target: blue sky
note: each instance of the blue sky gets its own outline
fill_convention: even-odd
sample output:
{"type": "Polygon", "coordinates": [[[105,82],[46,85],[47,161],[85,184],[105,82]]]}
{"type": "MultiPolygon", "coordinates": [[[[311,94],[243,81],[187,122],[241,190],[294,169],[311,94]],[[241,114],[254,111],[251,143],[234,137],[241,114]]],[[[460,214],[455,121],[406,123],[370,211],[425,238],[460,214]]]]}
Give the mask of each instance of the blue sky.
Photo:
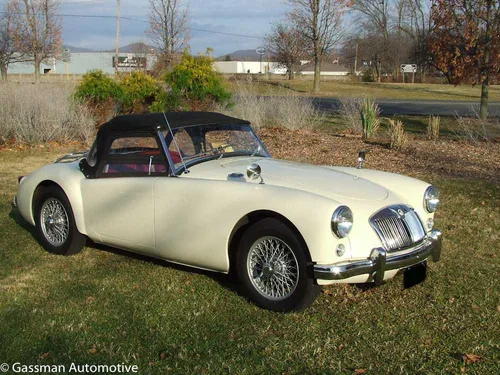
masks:
{"type": "MultiPolygon", "coordinates": [[[[214,31],[256,36],[262,36],[268,32],[272,23],[283,19],[288,7],[279,0],[241,0],[237,1],[221,0],[186,0],[189,4],[189,23],[192,28],[214,31]]],[[[72,46],[89,48],[99,50],[109,50],[115,47],[116,23],[115,19],[63,17],[63,29],[64,43],[72,46]]],[[[218,34],[192,30],[190,44],[193,53],[204,52],[207,46],[215,49],[214,55],[219,56],[240,49],[254,49],[260,45],[261,41],[256,39],[218,34]]],[[[128,20],[123,20],[121,26],[121,37],[120,46],[139,41],[147,42],[147,37],[144,32],[148,26],[149,0],[121,0],[121,16],[139,19],[147,22],[139,22],[128,20]]],[[[61,0],[60,14],[100,15],[111,16],[116,15],[116,0],[61,0]]]]}

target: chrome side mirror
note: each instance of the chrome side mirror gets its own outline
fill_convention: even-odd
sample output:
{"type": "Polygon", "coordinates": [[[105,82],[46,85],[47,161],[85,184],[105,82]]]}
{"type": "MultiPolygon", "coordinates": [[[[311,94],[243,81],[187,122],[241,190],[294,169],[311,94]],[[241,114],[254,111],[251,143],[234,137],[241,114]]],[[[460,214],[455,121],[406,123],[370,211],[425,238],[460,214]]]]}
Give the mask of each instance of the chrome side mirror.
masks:
{"type": "Polygon", "coordinates": [[[251,180],[255,180],[259,178],[261,179],[260,184],[264,184],[263,177],[262,179],[261,172],[261,168],[259,164],[255,163],[253,163],[247,167],[247,177],[251,180]]]}
{"type": "Polygon", "coordinates": [[[357,161],[358,161],[357,169],[362,169],[364,162],[365,164],[366,158],[366,154],[365,150],[360,150],[357,161]]]}

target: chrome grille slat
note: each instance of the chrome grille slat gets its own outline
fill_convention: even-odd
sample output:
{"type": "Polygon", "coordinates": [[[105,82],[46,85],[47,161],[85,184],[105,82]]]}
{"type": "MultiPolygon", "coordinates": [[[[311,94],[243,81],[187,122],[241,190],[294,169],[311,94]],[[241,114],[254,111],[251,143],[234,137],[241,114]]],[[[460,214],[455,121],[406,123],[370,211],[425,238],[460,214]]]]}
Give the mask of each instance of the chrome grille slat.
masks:
{"type": "Polygon", "coordinates": [[[420,220],[414,210],[407,206],[398,205],[388,207],[378,212],[370,219],[370,223],[379,236],[387,251],[393,251],[409,247],[425,238],[425,232],[420,220]]]}

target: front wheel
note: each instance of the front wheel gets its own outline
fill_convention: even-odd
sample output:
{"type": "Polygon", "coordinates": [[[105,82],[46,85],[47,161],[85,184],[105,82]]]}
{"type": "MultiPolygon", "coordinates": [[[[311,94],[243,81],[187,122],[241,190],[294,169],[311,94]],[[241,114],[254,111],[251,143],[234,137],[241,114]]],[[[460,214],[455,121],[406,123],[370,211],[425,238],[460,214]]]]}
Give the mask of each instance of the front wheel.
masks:
{"type": "Polygon", "coordinates": [[[237,257],[237,270],[239,279],[247,294],[256,304],[263,308],[275,311],[297,311],[305,308],[312,304],[322,288],[315,284],[308,272],[308,263],[306,255],[306,250],[290,229],[280,221],[269,217],[260,221],[250,227],[244,234],[241,240],[237,257]]]}
{"type": "Polygon", "coordinates": [[[37,197],[35,204],[35,221],[40,242],[47,251],[57,254],[68,255],[76,254],[81,251],[84,246],[87,238],[79,232],[76,226],[73,212],[69,200],[63,191],[58,186],[49,186],[43,188],[37,197]]]}

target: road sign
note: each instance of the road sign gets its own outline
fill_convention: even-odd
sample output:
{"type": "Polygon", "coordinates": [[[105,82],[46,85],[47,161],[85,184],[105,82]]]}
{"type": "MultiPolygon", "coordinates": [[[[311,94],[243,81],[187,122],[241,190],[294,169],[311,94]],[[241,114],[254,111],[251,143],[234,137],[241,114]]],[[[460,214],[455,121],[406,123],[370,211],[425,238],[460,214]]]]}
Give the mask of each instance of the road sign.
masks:
{"type": "Polygon", "coordinates": [[[62,61],[66,63],[72,62],[71,61],[71,54],[69,49],[63,49],[62,56],[62,61]]]}
{"type": "Polygon", "coordinates": [[[263,55],[266,53],[266,49],[263,47],[259,47],[256,49],[256,53],[262,56],[263,55]]]}
{"type": "Polygon", "coordinates": [[[401,67],[401,71],[405,73],[416,73],[417,71],[417,65],[415,64],[402,64],[401,67]]]}

